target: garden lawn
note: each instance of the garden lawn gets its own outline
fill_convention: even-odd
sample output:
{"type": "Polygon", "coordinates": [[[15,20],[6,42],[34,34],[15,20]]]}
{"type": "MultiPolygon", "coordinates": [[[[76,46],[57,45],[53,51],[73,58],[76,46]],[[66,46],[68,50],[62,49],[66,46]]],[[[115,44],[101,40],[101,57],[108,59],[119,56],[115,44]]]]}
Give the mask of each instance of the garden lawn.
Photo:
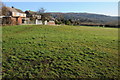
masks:
{"type": "Polygon", "coordinates": [[[2,47],[2,62],[3,60],[2,66],[3,74],[3,78],[117,78],[118,76],[118,29],[116,28],[104,28],[96,27],[76,26],[51,26],[45,25],[47,26],[39,25],[21,25],[17,26],[6,26],[2,28],[2,38],[3,42],[2,47]]]}

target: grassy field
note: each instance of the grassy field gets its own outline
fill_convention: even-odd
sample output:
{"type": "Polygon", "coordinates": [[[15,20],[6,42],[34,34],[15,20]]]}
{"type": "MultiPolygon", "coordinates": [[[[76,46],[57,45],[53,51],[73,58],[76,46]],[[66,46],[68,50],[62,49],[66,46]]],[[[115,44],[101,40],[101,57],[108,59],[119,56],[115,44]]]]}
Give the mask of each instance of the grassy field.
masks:
{"type": "Polygon", "coordinates": [[[2,50],[3,56],[3,69],[2,67],[3,73],[3,78],[16,78],[14,77],[21,78],[117,78],[118,76],[118,29],[110,28],[91,27],[79,26],[58,26],[28,25],[22,25],[18,26],[7,26],[3,27],[3,42],[2,47],[3,45],[3,52],[2,50]]]}

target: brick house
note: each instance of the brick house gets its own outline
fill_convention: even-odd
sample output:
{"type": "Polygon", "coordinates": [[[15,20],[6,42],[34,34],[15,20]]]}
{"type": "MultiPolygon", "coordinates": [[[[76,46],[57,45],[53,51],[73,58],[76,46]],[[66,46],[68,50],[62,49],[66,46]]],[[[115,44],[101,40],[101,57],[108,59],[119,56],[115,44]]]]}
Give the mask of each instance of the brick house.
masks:
{"type": "Polygon", "coordinates": [[[17,9],[13,7],[6,7],[6,8],[8,11],[7,15],[3,15],[2,20],[2,25],[18,25],[25,24],[25,19],[26,21],[25,17],[26,19],[26,14],[24,12],[19,9],[17,9]]]}

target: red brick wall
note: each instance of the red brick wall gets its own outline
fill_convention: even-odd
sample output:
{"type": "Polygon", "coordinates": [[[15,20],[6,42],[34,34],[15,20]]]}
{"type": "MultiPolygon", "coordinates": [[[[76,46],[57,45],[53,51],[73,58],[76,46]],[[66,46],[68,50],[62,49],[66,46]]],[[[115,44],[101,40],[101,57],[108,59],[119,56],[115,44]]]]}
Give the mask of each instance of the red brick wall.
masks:
{"type": "Polygon", "coordinates": [[[3,25],[18,25],[22,24],[22,18],[20,17],[15,18],[13,17],[4,17],[2,20],[3,25]]]}
{"type": "Polygon", "coordinates": [[[2,20],[2,25],[16,25],[16,18],[6,17],[5,16],[2,20]]]}
{"type": "Polygon", "coordinates": [[[17,18],[17,23],[18,25],[22,24],[22,18],[20,17],[17,18]]]}
{"type": "Polygon", "coordinates": [[[47,25],[55,25],[55,22],[48,22],[47,25]]]}
{"type": "Polygon", "coordinates": [[[16,19],[17,18],[11,18],[11,25],[16,25],[17,24],[16,19]]]}

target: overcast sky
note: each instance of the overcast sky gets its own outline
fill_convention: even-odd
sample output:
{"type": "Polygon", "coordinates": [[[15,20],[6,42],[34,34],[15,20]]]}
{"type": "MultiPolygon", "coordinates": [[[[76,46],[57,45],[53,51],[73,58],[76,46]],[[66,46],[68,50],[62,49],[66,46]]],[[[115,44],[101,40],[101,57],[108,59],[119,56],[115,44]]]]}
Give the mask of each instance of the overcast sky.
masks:
{"type": "Polygon", "coordinates": [[[3,2],[7,5],[6,6],[12,7],[10,6],[14,6],[16,8],[23,10],[23,11],[28,10],[36,11],[40,8],[42,7],[46,9],[47,12],[80,12],[85,13],[83,12],[90,13],[101,14],[113,16],[117,16],[118,14],[118,2],[3,2]]]}

